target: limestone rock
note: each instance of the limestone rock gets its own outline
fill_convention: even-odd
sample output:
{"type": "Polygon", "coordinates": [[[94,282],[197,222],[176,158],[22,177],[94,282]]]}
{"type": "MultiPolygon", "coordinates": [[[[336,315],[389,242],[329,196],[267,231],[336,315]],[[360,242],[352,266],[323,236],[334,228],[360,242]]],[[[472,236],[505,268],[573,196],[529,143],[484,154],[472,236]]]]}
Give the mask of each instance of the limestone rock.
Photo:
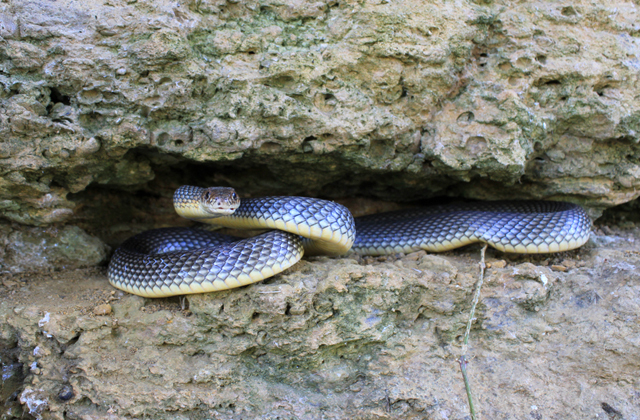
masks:
{"type": "Polygon", "coordinates": [[[508,198],[567,198],[592,208],[595,216],[603,209],[638,197],[640,121],[638,66],[637,7],[629,3],[560,5],[536,2],[505,6],[492,2],[439,5],[416,2],[236,2],[196,1],[185,3],[159,1],[148,4],[120,1],[79,3],[66,0],[55,2],[5,3],[0,8],[0,84],[0,210],[4,218],[33,226],[90,219],[88,228],[104,220],[97,205],[112,191],[133,199],[135,190],[164,198],[180,183],[236,185],[243,195],[286,193],[342,198],[354,195],[405,201],[445,194],[489,199],[508,198]]]}
{"type": "Polygon", "coordinates": [[[95,266],[105,261],[107,254],[107,249],[102,241],[95,237],[89,235],[81,229],[75,226],[66,226],[60,229],[52,228],[46,228],[13,229],[7,226],[0,225],[0,271],[6,273],[13,273],[48,270],[58,268],[68,269],[73,268],[95,266]]]}

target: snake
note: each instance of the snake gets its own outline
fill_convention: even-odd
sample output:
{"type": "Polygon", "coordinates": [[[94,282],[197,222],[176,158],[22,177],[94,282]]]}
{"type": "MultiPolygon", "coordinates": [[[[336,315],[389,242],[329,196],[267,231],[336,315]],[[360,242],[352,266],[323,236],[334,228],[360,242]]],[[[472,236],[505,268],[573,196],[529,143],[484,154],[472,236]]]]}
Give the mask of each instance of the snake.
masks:
{"type": "Polygon", "coordinates": [[[345,206],[331,201],[314,198],[290,196],[240,199],[233,188],[182,186],[175,191],[173,198],[174,208],[179,215],[188,219],[234,229],[269,229],[256,236],[242,239],[204,229],[181,227],[152,229],[133,236],[116,249],[108,267],[109,282],[116,288],[145,297],[161,297],[218,291],[244,286],[273,276],[293,266],[305,255],[342,255],[350,252],[374,256],[420,251],[442,252],[478,242],[487,244],[504,253],[551,253],[575,249],[587,243],[591,229],[591,220],[583,208],[576,204],[558,201],[497,201],[456,203],[395,211],[354,218],[345,206]]]}

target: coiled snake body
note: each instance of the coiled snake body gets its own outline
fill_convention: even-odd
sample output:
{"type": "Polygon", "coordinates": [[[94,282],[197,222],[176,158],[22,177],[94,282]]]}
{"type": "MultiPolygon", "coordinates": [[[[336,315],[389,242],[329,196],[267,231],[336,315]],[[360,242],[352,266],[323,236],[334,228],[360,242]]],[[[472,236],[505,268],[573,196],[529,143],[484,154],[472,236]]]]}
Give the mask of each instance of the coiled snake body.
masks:
{"type": "Polygon", "coordinates": [[[527,253],[557,252],[578,248],[589,239],[591,221],[584,210],[577,205],[561,202],[483,202],[441,206],[379,214],[355,219],[344,206],[328,201],[302,197],[270,197],[239,200],[233,189],[183,186],[174,193],[174,206],[179,214],[187,218],[234,228],[262,228],[277,229],[243,240],[207,231],[187,228],[166,228],[147,231],[128,239],[115,251],[108,268],[109,283],[118,288],[145,297],[159,297],[224,290],[257,282],[281,272],[296,263],[305,253],[339,255],[351,250],[362,255],[376,255],[423,250],[436,252],[449,250],[475,242],[484,242],[504,252],[527,253]]]}

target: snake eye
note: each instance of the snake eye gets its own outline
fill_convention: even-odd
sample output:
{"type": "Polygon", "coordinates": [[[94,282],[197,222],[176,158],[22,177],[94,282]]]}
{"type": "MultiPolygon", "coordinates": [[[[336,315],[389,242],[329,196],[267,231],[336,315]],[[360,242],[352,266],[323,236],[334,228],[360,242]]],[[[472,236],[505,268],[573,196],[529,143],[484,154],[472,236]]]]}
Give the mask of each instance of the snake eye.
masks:
{"type": "Polygon", "coordinates": [[[232,199],[234,200],[238,200],[237,194],[235,193],[232,194],[232,199]]]}

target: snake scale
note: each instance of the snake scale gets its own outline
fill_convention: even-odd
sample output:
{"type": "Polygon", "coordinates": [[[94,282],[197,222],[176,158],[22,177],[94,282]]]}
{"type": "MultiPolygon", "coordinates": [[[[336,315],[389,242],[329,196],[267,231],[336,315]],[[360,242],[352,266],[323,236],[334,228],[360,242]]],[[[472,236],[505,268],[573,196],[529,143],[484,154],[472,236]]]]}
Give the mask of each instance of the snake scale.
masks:
{"type": "Polygon", "coordinates": [[[150,230],[134,236],[126,241],[115,251],[108,268],[109,281],[115,287],[144,297],[159,297],[224,290],[257,282],[279,273],[295,264],[305,254],[340,255],[352,251],[362,255],[377,255],[414,252],[421,249],[434,252],[445,251],[476,242],[486,243],[503,252],[526,253],[543,253],[564,251],[580,247],[588,240],[591,228],[590,218],[580,206],[564,202],[540,201],[481,202],[438,206],[385,213],[354,219],[347,208],[331,201],[302,197],[266,197],[240,200],[233,189],[221,187],[204,188],[184,186],[177,189],[174,195],[174,206],[179,215],[190,219],[232,228],[275,229],[251,238],[242,239],[203,230],[187,228],[167,228],[150,230]]]}

